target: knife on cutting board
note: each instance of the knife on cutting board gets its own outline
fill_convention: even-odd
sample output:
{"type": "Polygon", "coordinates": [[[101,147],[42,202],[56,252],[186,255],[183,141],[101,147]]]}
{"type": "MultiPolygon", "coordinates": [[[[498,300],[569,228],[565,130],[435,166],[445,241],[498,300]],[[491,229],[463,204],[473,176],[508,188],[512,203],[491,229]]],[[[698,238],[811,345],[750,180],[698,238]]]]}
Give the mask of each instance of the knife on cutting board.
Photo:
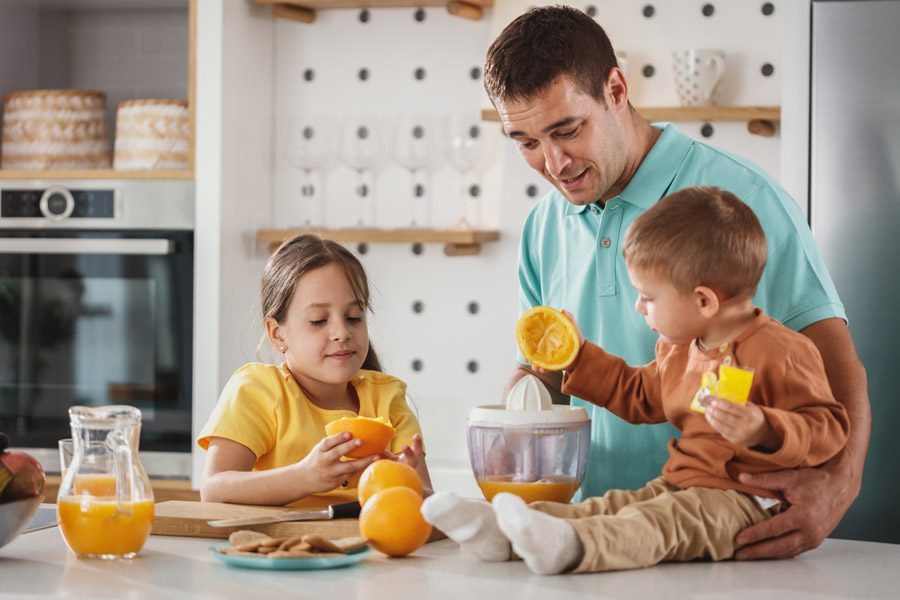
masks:
{"type": "Polygon", "coordinates": [[[309,511],[292,511],[263,516],[207,521],[208,525],[215,527],[229,527],[283,522],[330,519],[356,518],[360,515],[361,507],[358,500],[344,503],[330,505],[325,509],[309,511]]]}

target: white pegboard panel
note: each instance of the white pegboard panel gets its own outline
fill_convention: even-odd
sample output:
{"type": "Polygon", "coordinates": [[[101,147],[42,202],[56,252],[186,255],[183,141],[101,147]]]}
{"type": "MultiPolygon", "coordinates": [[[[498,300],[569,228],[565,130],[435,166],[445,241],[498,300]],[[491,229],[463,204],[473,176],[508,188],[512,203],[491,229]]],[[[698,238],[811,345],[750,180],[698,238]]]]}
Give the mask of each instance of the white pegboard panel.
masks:
{"type": "MultiPolygon", "coordinates": [[[[528,212],[551,185],[524,163],[512,143],[502,137],[497,123],[482,123],[492,147],[477,176],[482,190],[484,224],[501,230],[501,241],[485,244],[478,256],[447,258],[439,244],[424,245],[417,255],[410,244],[369,244],[361,258],[373,283],[375,311],[369,329],[387,371],[405,380],[424,430],[430,463],[459,465],[466,460],[465,419],[473,405],[501,402],[502,389],[515,363],[515,324],[517,317],[516,260],[521,227],[528,212]],[[473,301],[479,308],[474,315],[468,309],[473,301]],[[467,366],[474,361],[478,369],[472,373],[467,366]]],[[[362,24],[359,10],[320,10],[312,26],[282,20],[276,24],[275,157],[274,227],[298,226],[312,211],[300,201],[301,172],[286,160],[291,118],[306,114],[332,117],[334,126],[349,114],[375,114],[388,120],[402,114],[424,114],[440,119],[452,111],[478,111],[488,105],[480,76],[486,48],[507,23],[534,3],[515,0],[502,0],[477,23],[448,15],[443,8],[426,8],[424,22],[415,20],[416,9],[372,9],[362,24]],[[360,70],[367,69],[368,79],[359,79],[360,70]],[[416,69],[424,69],[424,78],[416,78],[416,69]]],[[[771,16],[762,15],[763,2],[675,0],[610,0],[571,5],[593,11],[617,47],[628,55],[630,90],[636,106],[677,106],[672,70],[672,50],[686,47],[723,48],[729,69],[722,83],[718,104],[777,105],[780,100],[781,21],[776,1],[771,16]],[[765,78],[759,70],[769,62],[775,74],[765,78]],[[702,14],[705,4],[713,5],[712,17],[702,14]],[[644,76],[646,66],[653,66],[653,76],[644,76]]],[[[691,136],[739,153],[778,177],[779,139],[751,136],[742,122],[713,122],[711,137],[703,137],[703,123],[678,123],[678,127],[691,136]]],[[[379,227],[401,227],[407,224],[411,180],[409,172],[394,164],[387,149],[376,179],[379,227]]],[[[432,166],[430,191],[436,227],[454,226],[463,212],[460,174],[440,154],[432,166]]],[[[330,227],[352,226],[356,172],[335,160],[323,178],[327,201],[325,224],[330,227]]]]}

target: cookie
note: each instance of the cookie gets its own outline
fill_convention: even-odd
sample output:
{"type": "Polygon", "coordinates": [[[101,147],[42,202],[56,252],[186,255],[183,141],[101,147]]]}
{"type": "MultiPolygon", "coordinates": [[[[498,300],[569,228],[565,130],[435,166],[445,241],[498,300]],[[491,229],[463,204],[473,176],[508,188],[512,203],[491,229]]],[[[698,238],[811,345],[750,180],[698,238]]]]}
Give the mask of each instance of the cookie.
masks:
{"type": "Polygon", "coordinates": [[[302,540],[313,548],[321,551],[341,554],[345,553],[343,549],[320,534],[308,534],[303,536],[302,540]]]}
{"type": "Polygon", "coordinates": [[[270,539],[270,536],[256,531],[248,530],[238,530],[230,534],[228,540],[234,546],[258,540],[270,539]]]}

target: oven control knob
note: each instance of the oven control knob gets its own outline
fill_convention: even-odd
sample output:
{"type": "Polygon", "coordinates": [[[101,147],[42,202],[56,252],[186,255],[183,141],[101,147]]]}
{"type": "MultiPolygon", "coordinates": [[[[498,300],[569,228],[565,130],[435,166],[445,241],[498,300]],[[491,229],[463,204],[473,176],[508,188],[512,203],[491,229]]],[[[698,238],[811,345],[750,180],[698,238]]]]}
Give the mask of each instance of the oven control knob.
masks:
{"type": "Polygon", "coordinates": [[[69,217],[74,209],[74,198],[69,190],[61,186],[52,186],[44,191],[39,202],[40,212],[47,218],[53,220],[63,220],[69,217]]]}

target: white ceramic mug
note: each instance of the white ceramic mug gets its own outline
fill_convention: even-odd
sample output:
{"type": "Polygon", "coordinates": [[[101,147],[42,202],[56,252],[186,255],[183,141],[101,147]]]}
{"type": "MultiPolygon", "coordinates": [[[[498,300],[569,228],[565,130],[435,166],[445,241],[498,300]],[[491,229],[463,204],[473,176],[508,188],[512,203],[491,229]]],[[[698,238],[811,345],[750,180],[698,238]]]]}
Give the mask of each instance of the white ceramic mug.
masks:
{"type": "Polygon", "coordinates": [[[682,106],[706,106],[715,104],[715,98],[718,86],[725,71],[725,65],[724,52],[720,50],[704,49],[686,49],[673,52],[673,63],[676,88],[682,106]]]}

